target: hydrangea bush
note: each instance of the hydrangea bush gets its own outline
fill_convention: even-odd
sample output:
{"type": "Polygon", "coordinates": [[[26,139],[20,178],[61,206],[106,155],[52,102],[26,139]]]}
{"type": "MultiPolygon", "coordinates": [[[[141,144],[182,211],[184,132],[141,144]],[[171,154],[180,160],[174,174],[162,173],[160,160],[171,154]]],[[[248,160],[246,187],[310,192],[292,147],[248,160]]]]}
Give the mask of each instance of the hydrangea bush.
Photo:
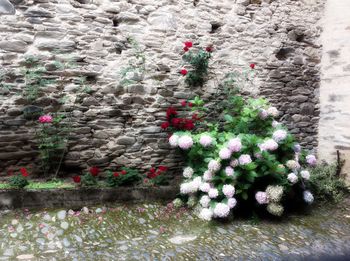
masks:
{"type": "MultiPolygon", "coordinates": [[[[187,165],[183,171],[183,181],[180,187],[181,198],[187,200],[187,204],[191,206],[198,206],[199,217],[205,220],[210,220],[214,218],[227,218],[238,204],[250,208],[264,208],[272,215],[281,216],[288,202],[297,202],[302,201],[307,204],[311,204],[314,199],[312,193],[308,190],[310,175],[308,168],[316,164],[315,156],[304,151],[283,125],[277,121],[279,114],[278,110],[263,99],[246,98],[236,94],[227,96],[225,102],[229,103],[222,112],[223,119],[205,120],[200,128],[189,131],[177,131],[170,136],[169,141],[171,147],[179,149],[186,155],[187,165]]],[[[176,204],[181,205],[178,198],[176,204]]]]}

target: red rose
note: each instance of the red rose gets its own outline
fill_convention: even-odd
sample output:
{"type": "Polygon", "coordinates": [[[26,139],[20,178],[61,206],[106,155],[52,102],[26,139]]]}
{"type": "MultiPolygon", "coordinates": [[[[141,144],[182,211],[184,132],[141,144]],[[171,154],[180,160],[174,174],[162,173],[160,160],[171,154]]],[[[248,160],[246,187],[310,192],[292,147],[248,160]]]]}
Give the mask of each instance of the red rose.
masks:
{"type": "Polygon", "coordinates": [[[183,76],[187,75],[188,71],[186,69],[182,69],[180,72],[183,76]]]}
{"type": "Polygon", "coordinates": [[[199,117],[198,119],[198,113],[197,115],[196,113],[192,115],[192,120],[196,121],[200,119],[199,117]]]}
{"type": "Polygon", "coordinates": [[[177,115],[177,112],[175,108],[171,107],[169,107],[166,112],[166,115],[168,120],[173,116],[177,115]]]}
{"type": "Polygon", "coordinates": [[[193,107],[193,103],[189,102],[188,105],[189,107],[193,107]]]}
{"type": "Polygon", "coordinates": [[[80,183],[81,181],[81,177],[79,176],[76,176],[72,177],[74,182],[76,183],[80,183]]]}
{"type": "Polygon", "coordinates": [[[156,177],[157,175],[154,171],[154,173],[151,172],[147,174],[147,177],[150,179],[152,179],[156,177]]]}
{"type": "Polygon", "coordinates": [[[173,118],[171,122],[173,126],[177,128],[181,124],[182,120],[181,118],[173,118]]]}
{"type": "Polygon", "coordinates": [[[114,178],[115,177],[119,177],[119,173],[118,172],[114,172],[116,173],[113,173],[114,178]]]}
{"type": "Polygon", "coordinates": [[[211,53],[213,51],[213,47],[208,46],[207,48],[206,46],[206,51],[211,53]]]}
{"type": "Polygon", "coordinates": [[[184,108],[187,104],[187,103],[184,99],[182,102],[181,100],[181,104],[184,108]]]}
{"type": "Polygon", "coordinates": [[[185,45],[185,47],[190,48],[193,46],[193,43],[189,41],[188,41],[184,43],[185,45]]]}
{"type": "Polygon", "coordinates": [[[186,45],[183,49],[185,52],[189,51],[189,49],[186,45]]]}
{"type": "Polygon", "coordinates": [[[184,127],[186,130],[190,130],[194,129],[195,125],[194,127],[194,124],[192,120],[186,120],[184,127]]]}
{"type": "Polygon", "coordinates": [[[89,170],[89,171],[92,176],[96,176],[100,173],[100,169],[97,167],[91,167],[89,170]]]}
{"type": "Polygon", "coordinates": [[[121,173],[122,175],[126,175],[127,173],[127,171],[126,170],[122,170],[121,173]]]}
{"type": "Polygon", "coordinates": [[[29,175],[29,174],[26,169],[27,168],[20,168],[20,171],[23,177],[28,177],[29,175]]]}
{"type": "Polygon", "coordinates": [[[253,62],[251,65],[250,63],[250,68],[253,69],[255,68],[255,64],[253,62]]]}
{"type": "Polygon", "coordinates": [[[164,166],[159,166],[158,169],[159,171],[163,172],[168,170],[168,167],[164,166]]]}
{"type": "Polygon", "coordinates": [[[155,168],[152,167],[150,170],[150,173],[155,173],[156,172],[155,168]]]}
{"type": "Polygon", "coordinates": [[[169,126],[170,125],[169,122],[163,122],[161,125],[162,130],[163,129],[167,129],[169,126]]]}

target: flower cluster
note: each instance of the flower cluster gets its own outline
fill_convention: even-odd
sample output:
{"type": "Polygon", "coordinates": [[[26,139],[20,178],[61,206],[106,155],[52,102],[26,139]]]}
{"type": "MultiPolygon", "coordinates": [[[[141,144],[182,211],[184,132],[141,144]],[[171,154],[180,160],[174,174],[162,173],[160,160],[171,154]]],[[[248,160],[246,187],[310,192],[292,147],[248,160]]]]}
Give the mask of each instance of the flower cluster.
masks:
{"type": "Polygon", "coordinates": [[[184,182],[180,186],[180,192],[183,198],[187,198],[187,204],[192,206],[198,204],[199,217],[205,220],[210,220],[214,218],[227,218],[240,201],[244,204],[251,202],[264,208],[272,215],[281,216],[284,211],[285,200],[294,189],[304,191],[302,196],[305,203],[309,204],[313,203],[313,196],[307,188],[311,173],[306,168],[316,165],[316,158],[312,155],[306,155],[288,132],[280,123],[273,124],[274,120],[279,114],[276,108],[260,102],[248,101],[251,103],[246,108],[242,107],[239,112],[253,118],[244,120],[252,125],[256,124],[258,128],[240,126],[236,130],[237,122],[228,117],[235,125],[224,126],[222,132],[217,129],[200,130],[196,132],[180,131],[173,133],[169,139],[171,147],[181,149],[187,156],[189,164],[183,171],[184,182]],[[251,196],[254,200],[247,201],[251,196]],[[261,125],[267,130],[261,129],[261,125]]]}
{"type": "MultiPolygon", "coordinates": [[[[195,127],[196,122],[200,120],[197,115],[198,114],[194,114],[190,117],[192,118],[187,118],[179,117],[178,115],[178,111],[173,107],[169,107],[166,112],[166,117],[167,121],[161,124],[161,128],[165,130],[169,130],[168,129],[177,131],[182,130],[186,130],[190,131],[194,129],[195,127]]],[[[184,107],[189,106],[187,107],[192,107],[193,105],[191,102],[183,101],[182,100],[181,105],[184,107]]]]}
{"type": "Polygon", "coordinates": [[[39,117],[38,121],[41,123],[52,123],[53,119],[53,117],[49,115],[43,115],[39,117]]]}

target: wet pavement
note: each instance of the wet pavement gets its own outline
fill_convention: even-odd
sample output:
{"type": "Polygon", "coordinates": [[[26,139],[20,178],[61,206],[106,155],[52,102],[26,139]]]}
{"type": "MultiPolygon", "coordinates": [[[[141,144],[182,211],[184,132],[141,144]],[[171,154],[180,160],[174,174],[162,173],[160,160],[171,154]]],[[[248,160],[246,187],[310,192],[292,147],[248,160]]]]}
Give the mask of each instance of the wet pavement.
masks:
{"type": "Polygon", "coordinates": [[[153,203],[152,204],[118,205],[111,207],[104,207],[84,208],[80,211],[66,210],[56,210],[38,211],[18,210],[0,214],[0,260],[295,260],[299,259],[310,260],[311,256],[315,260],[328,255],[324,260],[329,260],[329,256],[345,257],[346,253],[350,251],[350,203],[342,203],[337,206],[315,207],[310,213],[301,215],[292,215],[282,220],[253,222],[250,220],[238,219],[227,222],[212,222],[208,223],[198,219],[191,210],[183,209],[175,209],[168,205],[153,203]]]}

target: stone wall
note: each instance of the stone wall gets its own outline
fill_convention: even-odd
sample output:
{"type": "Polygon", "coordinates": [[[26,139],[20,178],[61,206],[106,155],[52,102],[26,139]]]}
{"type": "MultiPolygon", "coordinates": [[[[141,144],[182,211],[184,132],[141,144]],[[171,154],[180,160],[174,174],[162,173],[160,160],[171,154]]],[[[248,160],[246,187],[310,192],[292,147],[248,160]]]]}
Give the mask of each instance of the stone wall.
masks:
{"type": "Polygon", "coordinates": [[[350,136],[349,132],[350,128],[350,106],[349,102],[350,96],[350,45],[348,44],[350,40],[350,18],[347,14],[350,10],[350,2],[346,0],[328,0],[326,5],[324,18],[322,20],[324,30],[321,38],[323,47],[322,64],[321,73],[322,73],[320,89],[320,105],[321,109],[319,129],[319,158],[326,161],[331,162],[336,160],[336,155],[337,149],[340,153],[340,158],[346,161],[342,172],[347,175],[347,181],[350,185],[350,136]]]}
{"type": "Polygon", "coordinates": [[[9,166],[24,166],[33,163],[37,154],[34,139],[34,123],[23,118],[22,112],[26,105],[21,95],[23,83],[20,67],[26,57],[35,56],[45,63],[47,78],[57,81],[45,88],[46,95],[38,99],[35,104],[43,107],[46,113],[59,109],[59,99],[65,96],[67,101],[61,108],[74,113],[73,135],[69,145],[69,152],[64,160],[64,167],[71,170],[84,168],[88,165],[113,166],[126,165],[145,169],[156,163],[178,168],[182,158],[167,146],[167,135],[158,127],[165,116],[165,109],[171,104],[178,104],[181,100],[192,97],[197,93],[207,97],[216,91],[215,80],[234,69],[247,70],[251,62],[256,64],[255,88],[250,91],[254,94],[261,93],[284,113],[282,119],[305,146],[311,148],[317,145],[317,131],[319,111],[318,102],[320,47],[318,38],[321,30],[318,24],[323,8],[323,0],[235,0],[159,0],[155,1],[147,0],[36,0],[32,1],[15,1],[16,15],[0,16],[0,61],[6,77],[6,88],[2,88],[0,99],[0,170],[3,175],[9,166]],[[202,47],[212,43],[215,48],[211,65],[212,79],[201,89],[188,89],[179,74],[182,47],[185,40],[191,40],[202,47]],[[139,44],[145,59],[145,72],[126,75],[134,80],[133,84],[122,84],[122,72],[135,57],[135,51],[130,42],[131,37],[139,44]],[[81,76],[86,76],[86,85],[90,87],[88,92],[79,92],[81,76]],[[75,64],[71,67],[57,68],[56,62],[75,64]]]}

